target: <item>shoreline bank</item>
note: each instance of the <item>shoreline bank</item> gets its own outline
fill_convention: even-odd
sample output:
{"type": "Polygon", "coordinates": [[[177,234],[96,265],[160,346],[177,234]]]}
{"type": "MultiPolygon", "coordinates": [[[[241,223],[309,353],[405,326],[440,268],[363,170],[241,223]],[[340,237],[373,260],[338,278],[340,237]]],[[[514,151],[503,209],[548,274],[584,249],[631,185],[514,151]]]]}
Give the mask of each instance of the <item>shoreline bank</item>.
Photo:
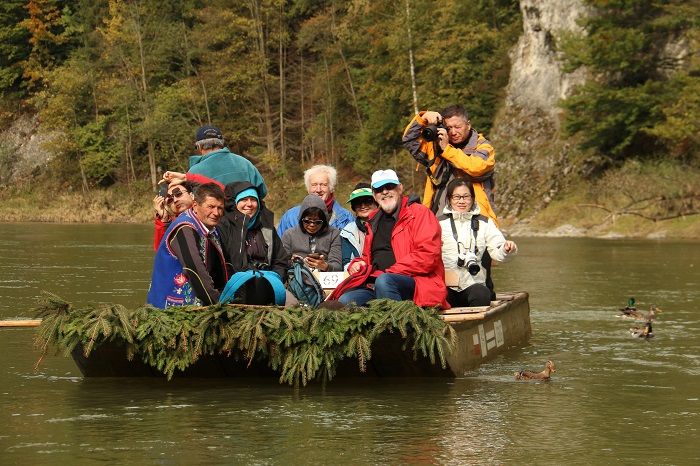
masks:
{"type": "MultiPolygon", "coordinates": [[[[97,224],[105,223],[153,225],[154,213],[152,201],[154,195],[149,186],[144,185],[123,188],[95,190],[85,193],[68,188],[56,189],[47,196],[47,189],[35,186],[31,189],[0,189],[0,222],[17,223],[97,224]]],[[[506,236],[521,237],[584,237],[608,239],[700,240],[700,215],[696,214],[667,220],[655,221],[630,215],[619,216],[613,219],[582,211],[575,199],[561,201],[555,209],[544,209],[527,218],[500,217],[500,227],[506,236]]],[[[288,200],[303,196],[290,193],[290,187],[282,186],[280,191],[289,194],[276,197],[268,196],[267,205],[275,214],[277,221],[290,206],[288,200]]],[[[343,186],[335,196],[345,200],[344,193],[352,188],[343,186]]]]}
{"type": "MultiPolygon", "coordinates": [[[[700,236],[691,233],[697,230],[678,231],[674,229],[657,228],[652,231],[640,231],[635,235],[626,234],[610,229],[603,230],[582,228],[567,224],[561,225],[551,230],[547,230],[537,227],[531,227],[526,224],[514,223],[501,229],[506,237],[519,238],[526,238],[530,237],[539,238],[588,238],[613,240],[618,239],[641,240],[666,240],[670,241],[677,240],[700,241],[700,236]]],[[[115,219],[107,220],[97,219],[85,221],[75,221],[51,218],[32,219],[22,218],[9,218],[5,215],[0,215],[0,223],[30,224],[35,223],[51,223],[63,225],[113,224],[126,225],[153,226],[153,221],[138,221],[134,219],[115,219]]]]}

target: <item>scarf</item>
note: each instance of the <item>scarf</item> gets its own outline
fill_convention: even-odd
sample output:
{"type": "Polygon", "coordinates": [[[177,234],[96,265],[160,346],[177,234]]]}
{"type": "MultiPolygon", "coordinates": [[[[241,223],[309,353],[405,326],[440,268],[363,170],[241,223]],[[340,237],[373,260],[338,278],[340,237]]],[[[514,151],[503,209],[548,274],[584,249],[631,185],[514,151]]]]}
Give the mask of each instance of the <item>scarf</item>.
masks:
{"type": "Polygon", "coordinates": [[[334,193],[331,193],[329,197],[325,202],[329,216],[329,219],[333,210],[334,200],[334,193]]]}

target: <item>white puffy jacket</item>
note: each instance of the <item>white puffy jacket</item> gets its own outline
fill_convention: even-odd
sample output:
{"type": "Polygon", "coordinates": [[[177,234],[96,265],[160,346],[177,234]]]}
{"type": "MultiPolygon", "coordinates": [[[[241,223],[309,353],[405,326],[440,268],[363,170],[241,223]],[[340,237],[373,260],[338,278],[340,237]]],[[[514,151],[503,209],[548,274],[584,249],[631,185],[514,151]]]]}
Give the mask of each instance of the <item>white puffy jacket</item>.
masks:
{"type": "Polygon", "coordinates": [[[484,252],[487,248],[492,259],[501,262],[511,261],[518,249],[510,253],[506,253],[503,247],[506,240],[502,233],[488,217],[480,215],[479,205],[475,202],[471,211],[461,214],[452,210],[449,205],[444,208],[443,213],[439,218],[442,231],[442,256],[445,270],[451,270],[457,273],[459,280],[458,287],[451,287],[457,291],[461,291],[474,284],[485,284],[486,272],[480,262],[484,252]],[[458,240],[468,251],[473,252],[475,243],[481,271],[472,277],[466,267],[457,267],[458,253],[458,246],[453,234],[450,218],[453,217],[458,240]],[[474,239],[474,233],[471,227],[471,220],[475,215],[479,220],[479,228],[476,234],[476,243],[474,239]]]}

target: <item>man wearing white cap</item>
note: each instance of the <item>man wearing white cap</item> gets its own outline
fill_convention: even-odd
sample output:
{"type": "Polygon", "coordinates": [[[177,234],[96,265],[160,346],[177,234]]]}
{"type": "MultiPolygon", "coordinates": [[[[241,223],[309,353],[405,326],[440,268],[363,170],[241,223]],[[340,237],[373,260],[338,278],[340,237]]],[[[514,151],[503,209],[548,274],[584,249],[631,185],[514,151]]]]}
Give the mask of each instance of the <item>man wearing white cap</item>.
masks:
{"type": "Polygon", "coordinates": [[[373,299],[386,298],[396,300],[411,300],[421,307],[439,306],[446,309],[450,307],[446,300],[447,292],[444,280],[444,268],[441,255],[441,229],[437,219],[429,209],[421,204],[417,196],[403,196],[403,188],[394,170],[379,170],[372,175],[371,184],[373,195],[380,208],[371,214],[367,223],[367,233],[361,258],[355,258],[348,266],[349,277],[340,284],[328,298],[346,304],[354,303],[361,306],[373,299]]]}

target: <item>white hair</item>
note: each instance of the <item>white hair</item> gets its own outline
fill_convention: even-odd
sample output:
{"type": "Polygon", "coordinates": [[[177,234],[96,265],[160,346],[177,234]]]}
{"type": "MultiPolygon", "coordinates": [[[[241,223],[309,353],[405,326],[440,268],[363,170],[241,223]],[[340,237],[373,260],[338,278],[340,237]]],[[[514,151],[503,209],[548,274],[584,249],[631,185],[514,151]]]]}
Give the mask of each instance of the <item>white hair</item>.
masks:
{"type": "Polygon", "coordinates": [[[304,180],[307,191],[311,190],[310,189],[310,177],[314,174],[318,172],[323,172],[327,174],[329,179],[329,186],[330,192],[334,192],[334,189],[337,183],[337,170],[331,166],[325,165],[315,165],[308,169],[304,173],[304,180]]]}

